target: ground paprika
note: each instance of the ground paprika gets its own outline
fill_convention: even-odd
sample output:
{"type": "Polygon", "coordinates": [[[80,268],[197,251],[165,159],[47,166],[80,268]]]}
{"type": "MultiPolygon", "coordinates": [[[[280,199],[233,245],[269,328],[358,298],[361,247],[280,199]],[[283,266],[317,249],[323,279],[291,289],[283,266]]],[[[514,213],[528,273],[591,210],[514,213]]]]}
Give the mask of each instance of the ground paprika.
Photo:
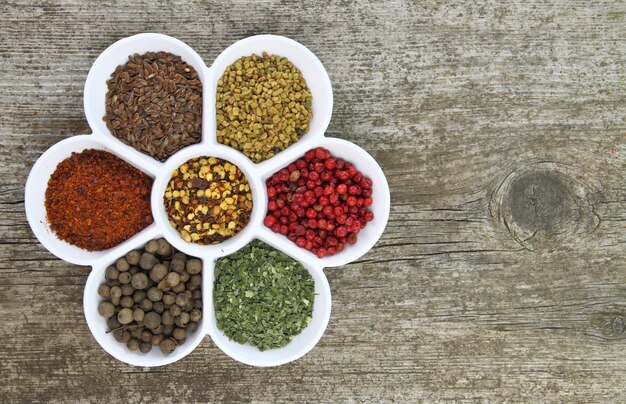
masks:
{"type": "Polygon", "coordinates": [[[144,173],[118,157],[104,150],[87,149],[79,153],[75,152],[67,159],[58,164],[48,183],[45,196],[45,204],[50,227],[60,239],[89,251],[104,250],[115,246],[134,235],[153,222],[150,205],[150,198],[152,179],[144,173]]]}

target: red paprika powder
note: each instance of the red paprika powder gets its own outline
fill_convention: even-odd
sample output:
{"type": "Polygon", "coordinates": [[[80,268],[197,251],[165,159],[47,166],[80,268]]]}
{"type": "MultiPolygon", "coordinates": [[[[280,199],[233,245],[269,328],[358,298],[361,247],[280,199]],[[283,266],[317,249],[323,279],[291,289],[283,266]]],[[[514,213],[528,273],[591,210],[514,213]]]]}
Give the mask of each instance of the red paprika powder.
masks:
{"type": "Polygon", "coordinates": [[[153,222],[150,205],[150,194],[153,180],[144,173],[118,157],[104,150],[87,149],[79,153],[75,152],[67,159],[58,164],[49,181],[45,196],[47,219],[51,228],[60,239],[89,251],[105,250],[119,244],[140,231],[153,222]]]}

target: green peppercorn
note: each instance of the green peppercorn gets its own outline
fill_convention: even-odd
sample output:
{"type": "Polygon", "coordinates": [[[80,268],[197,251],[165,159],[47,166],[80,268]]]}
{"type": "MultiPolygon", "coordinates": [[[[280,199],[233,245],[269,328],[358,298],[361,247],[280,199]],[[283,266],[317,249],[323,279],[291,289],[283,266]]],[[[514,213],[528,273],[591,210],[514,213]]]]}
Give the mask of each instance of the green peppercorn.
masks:
{"type": "Polygon", "coordinates": [[[105,270],[105,279],[110,280],[117,280],[120,273],[118,269],[114,266],[108,266],[105,270]]]}
{"type": "Polygon", "coordinates": [[[200,273],[202,268],[202,263],[200,259],[194,258],[192,258],[187,261],[186,265],[186,269],[189,274],[194,275],[200,273]]]}
{"type": "Polygon", "coordinates": [[[139,341],[136,339],[131,339],[127,344],[128,349],[132,351],[135,351],[139,349],[139,341]]]}
{"type": "Polygon", "coordinates": [[[131,279],[131,285],[136,289],[140,289],[138,290],[144,289],[147,287],[148,281],[148,277],[145,273],[139,272],[141,273],[134,274],[131,279]]]}
{"type": "Polygon", "coordinates": [[[163,296],[163,292],[157,288],[155,287],[151,287],[153,288],[148,289],[147,294],[148,299],[149,299],[154,302],[160,301],[161,300],[163,296]]]}
{"type": "Polygon", "coordinates": [[[157,264],[151,269],[150,274],[150,279],[154,281],[154,282],[158,282],[162,280],[167,275],[168,271],[167,267],[163,264],[157,264]]]}
{"type": "Polygon", "coordinates": [[[128,252],[125,257],[127,262],[131,265],[135,266],[139,264],[139,262],[141,254],[140,252],[136,250],[131,250],[133,251],[128,252]]]}
{"type": "Polygon", "coordinates": [[[155,312],[150,312],[146,314],[145,314],[143,322],[145,326],[151,329],[153,329],[157,327],[161,324],[161,316],[155,312]]]}
{"type": "Polygon", "coordinates": [[[104,298],[110,298],[111,296],[111,288],[109,285],[102,283],[98,288],[98,292],[97,290],[98,295],[104,298]]]}
{"type": "Polygon", "coordinates": [[[140,352],[145,353],[146,353],[150,352],[152,348],[152,344],[149,342],[140,342],[139,344],[139,348],[140,352]]]}
{"type": "Polygon", "coordinates": [[[176,343],[171,339],[169,338],[165,338],[167,339],[164,339],[160,342],[159,347],[162,353],[167,354],[169,354],[174,351],[176,347],[176,343]]]}
{"type": "Polygon", "coordinates": [[[119,322],[124,325],[127,324],[131,323],[133,320],[133,313],[131,309],[127,308],[122,308],[119,312],[117,317],[119,322]]]}
{"type": "Polygon", "coordinates": [[[120,303],[121,307],[126,308],[132,308],[134,304],[134,301],[132,297],[130,296],[123,296],[120,301],[120,303]]]}
{"type": "Polygon", "coordinates": [[[121,272],[118,277],[119,282],[123,285],[129,283],[131,279],[132,275],[128,272],[121,272]]]}
{"type": "Polygon", "coordinates": [[[98,307],[98,311],[101,316],[108,319],[108,318],[112,317],[115,313],[115,307],[112,303],[108,302],[104,301],[106,302],[101,302],[98,307]]]}

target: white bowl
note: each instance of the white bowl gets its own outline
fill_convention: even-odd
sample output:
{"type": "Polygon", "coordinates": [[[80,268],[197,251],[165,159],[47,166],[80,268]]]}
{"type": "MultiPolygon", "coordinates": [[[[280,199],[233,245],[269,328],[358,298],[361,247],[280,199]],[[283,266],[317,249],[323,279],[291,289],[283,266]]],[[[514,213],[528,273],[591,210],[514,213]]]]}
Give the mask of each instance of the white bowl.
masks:
{"type": "Polygon", "coordinates": [[[26,186],[25,205],[28,221],[35,235],[48,250],[60,258],[76,264],[93,266],[84,290],[84,311],[89,328],[100,345],[116,359],[138,366],[160,366],[176,361],[187,355],[208,335],[224,353],[241,362],[255,366],[276,366],[297,359],[312,349],[324,333],[330,317],[331,297],[329,285],[323,271],[325,267],[344,265],[362,256],[378,241],[387,223],[390,206],[389,188],[383,172],[376,162],[366,151],[347,141],[323,136],[332,115],[332,89],[328,75],[321,63],[306,47],[288,38],[270,35],[259,35],[236,42],[219,55],[212,67],[207,67],[195,51],[177,39],[159,34],[139,34],[118,41],[105,50],[95,61],[85,83],[85,114],[94,134],[72,137],[54,145],[40,157],[31,170],[26,186]],[[164,236],[176,249],[203,260],[203,319],[198,330],[170,355],[163,355],[158,348],[148,353],[132,352],[106,332],[106,322],[96,311],[101,300],[96,290],[104,280],[104,269],[132,249],[141,248],[147,241],[164,236]],[[316,295],[312,320],[308,327],[287,346],[262,352],[255,347],[230,341],[216,326],[212,297],[215,261],[242,248],[253,239],[260,239],[302,262],[314,279],[316,295]],[[154,179],[151,200],[154,223],[128,240],[107,251],[88,252],[58,239],[50,230],[46,219],[45,200],[46,185],[58,163],[69,157],[72,152],[88,148],[105,149],[143,170],[154,179]],[[373,180],[372,210],[375,218],[359,233],[356,245],[348,245],[341,253],[320,259],[308,251],[298,247],[284,236],[274,233],[262,224],[267,211],[266,180],[276,171],[303,156],[306,151],[319,146],[327,148],[332,155],[353,163],[360,172],[373,180]],[[126,62],[129,55],[148,51],[166,51],[178,55],[197,70],[203,85],[203,108],[202,139],[198,144],[185,147],[162,163],[124,144],[112,136],[102,119],[105,113],[106,81],[117,66],[126,62]],[[313,95],[313,114],[309,132],[296,143],[269,160],[256,164],[236,150],[216,142],[215,95],[217,83],[225,68],[241,57],[264,52],[285,56],[301,70],[313,95]],[[188,160],[200,156],[216,156],[237,165],[247,177],[253,196],[253,207],[248,225],[233,237],[219,244],[206,246],[184,242],[175,229],[170,226],[163,203],[163,194],[173,170],[188,160]]]}

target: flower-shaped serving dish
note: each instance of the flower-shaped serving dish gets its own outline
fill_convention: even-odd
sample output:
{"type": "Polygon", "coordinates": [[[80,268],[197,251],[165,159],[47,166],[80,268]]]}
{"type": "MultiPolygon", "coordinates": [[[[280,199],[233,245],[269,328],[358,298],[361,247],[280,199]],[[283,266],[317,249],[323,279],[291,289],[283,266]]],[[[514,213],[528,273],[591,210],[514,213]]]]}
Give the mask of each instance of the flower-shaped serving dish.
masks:
{"type": "Polygon", "coordinates": [[[246,38],[235,43],[221,53],[209,68],[195,51],[180,40],[161,34],[145,33],[125,38],[108,47],[96,60],[90,70],[85,84],[84,99],[85,115],[94,134],[71,137],[55,144],[38,159],[31,171],[25,188],[25,205],[28,221],[36,237],[52,253],[68,262],[92,267],[84,292],[84,310],[88,326],[98,343],[110,354],[121,361],[138,366],[159,366],[174,362],[189,354],[208,334],[222,351],[238,361],[255,366],[275,366],[295,360],[313,348],[322,336],[328,323],[331,310],[331,293],[323,268],[347,264],[365,254],[379,239],[387,223],[390,206],[389,188],[381,168],[366,151],[347,141],[323,136],[331,117],[333,101],[332,89],[327,72],[314,54],[300,43],[281,36],[261,35],[246,38]],[[201,259],[203,263],[202,279],[203,315],[198,330],[188,336],[185,343],[168,356],[153,348],[148,354],[129,350],[125,344],[118,343],[107,330],[106,321],[98,315],[97,307],[101,300],[96,290],[104,280],[105,268],[130,250],[142,248],[150,239],[163,237],[178,250],[201,259]],[[308,270],[315,282],[315,297],[312,322],[285,347],[260,352],[256,347],[231,341],[217,328],[212,298],[215,261],[240,249],[254,239],[260,239],[301,262],[308,270]],[[310,149],[319,146],[328,149],[332,155],[353,163],[358,170],[373,181],[373,203],[370,209],[375,217],[359,234],[356,244],[346,246],[345,251],[321,259],[264,226],[263,220],[267,210],[266,179],[276,171],[302,156],[310,149]],[[72,154],[90,148],[107,150],[148,174],[154,181],[151,198],[151,205],[154,223],[116,247],[103,251],[89,252],[58,239],[50,229],[46,219],[45,196],[47,182],[58,164],[72,154]],[[124,144],[112,135],[102,119],[105,113],[106,82],[117,66],[126,63],[130,54],[164,50],[179,56],[196,70],[203,85],[202,139],[200,143],[185,147],[162,163],[124,144]],[[218,143],[216,137],[215,102],[217,83],[226,68],[240,57],[264,53],[286,56],[302,73],[312,94],[313,115],[308,132],[299,141],[270,159],[256,165],[236,149],[218,143]],[[216,156],[236,164],[248,179],[253,197],[253,207],[249,224],[232,238],[215,245],[201,245],[185,242],[169,223],[163,202],[163,195],[172,171],[189,159],[199,156],[216,156]]]}

